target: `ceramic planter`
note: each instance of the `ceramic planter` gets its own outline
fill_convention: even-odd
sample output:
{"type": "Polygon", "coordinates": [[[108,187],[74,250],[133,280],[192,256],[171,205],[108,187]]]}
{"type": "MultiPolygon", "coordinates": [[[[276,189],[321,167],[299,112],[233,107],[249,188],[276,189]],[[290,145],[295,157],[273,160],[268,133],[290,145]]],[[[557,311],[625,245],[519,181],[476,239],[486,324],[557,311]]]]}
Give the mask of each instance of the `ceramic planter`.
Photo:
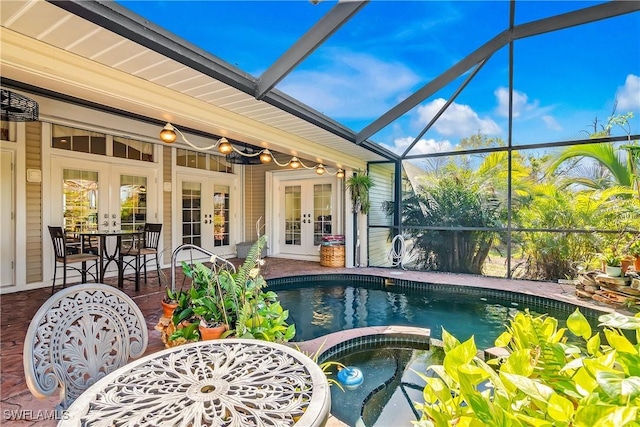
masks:
{"type": "Polygon", "coordinates": [[[607,265],[605,269],[606,274],[609,276],[614,277],[618,277],[622,274],[622,270],[621,266],[611,266],[607,265]]]}

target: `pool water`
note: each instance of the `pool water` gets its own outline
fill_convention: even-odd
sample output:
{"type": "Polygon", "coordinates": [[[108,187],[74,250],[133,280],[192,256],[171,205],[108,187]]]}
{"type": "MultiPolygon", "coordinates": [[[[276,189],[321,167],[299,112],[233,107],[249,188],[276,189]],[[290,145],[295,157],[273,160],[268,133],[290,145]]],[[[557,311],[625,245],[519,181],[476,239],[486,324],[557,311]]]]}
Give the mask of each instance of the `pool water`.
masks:
{"type": "Polygon", "coordinates": [[[331,413],[340,420],[350,426],[382,427],[397,426],[412,426],[411,422],[419,419],[420,415],[414,408],[413,402],[423,402],[422,393],[425,382],[416,372],[425,373],[428,366],[442,363],[444,355],[442,349],[436,348],[431,350],[378,346],[373,345],[369,348],[351,352],[335,359],[347,366],[356,366],[362,371],[364,380],[361,386],[354,390],[342,389],[336,386],[331,386],[332,402],[331,413]]]}
{"type": "MultiPolygon", "coordinates": [[[[385,289],[372,289],[370,285],[362,286],[351,280],[330,281],[314,281],[307,287],[299,287],[276,291],[283,308],[289,310],[289,323],[295,323],[296,329],[295,341],[310,340],[334,332],[359,327],[397,325],[430,328],[432,337],[440,339],[443,327],[461,341],[465,341],[473,335],[478,349],[492,347],[496,338],[505,330],[505,326],[518,310],[525,309],[518,304],[505,299],[487,298],[476,295],[470,295],[443,291],[407,289],[392,287],[385,289]]],[[[557,318],[561,324],[568,315],[566,311],[551,308],[531,307],[531,313],[548,314],[557,318]]]]}

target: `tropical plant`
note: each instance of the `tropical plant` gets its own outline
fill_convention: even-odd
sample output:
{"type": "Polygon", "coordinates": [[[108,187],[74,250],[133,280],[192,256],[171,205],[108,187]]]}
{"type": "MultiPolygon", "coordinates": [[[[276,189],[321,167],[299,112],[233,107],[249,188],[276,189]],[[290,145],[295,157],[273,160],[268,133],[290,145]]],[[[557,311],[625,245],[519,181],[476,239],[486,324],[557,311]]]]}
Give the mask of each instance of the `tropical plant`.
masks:
{"type": "Polygon", "coordinates": [[[520,312],[510,321],[506,331],[496,341],[496,346],[508,349],[507,357],[486,362],[479,358],[473,337],[462,343],[443,329],[443,336],[445,355],[443,364],[429,367],[428,371],[436,375],[422,375],[426,383],[423,393],[424,403],[416,406],[423,412],[417,426],[577,426],[640,426],[640,313],[633,317],[617,313],[600,316],[605,342],[599,332],[592,334],[592,327],[577,308],[567,319],[567,327],[576,342],[583,341],[581,345],[567,343],[566,328],[558,328],[558,322],[554,317],[532,315],[528,312],[520,312]],[[635,330],[635,343],[622,331],[635,330]]]}
{"type": "Polygon", "coordinates": [[[192,279],[191,288],[184,296],[174,312],[172,322],[176,329],[195,323],[210,326],[223,323],[229,326],[223,337],[231,335],[242,338],[252,338],[270,341],[285,342],[295,337],[295,324],[287,324],[288,312],[282,308],[275,292],[265,291],[266,281],[260,273],[261,254],[267,239],[263,234],[248,251],[246,259],[235,274],[224,266],[217,265],[213,256],[210,267],[198,262],[191,265],[184,263],[182,265],[185,276],[192,279]]]}
{"type": "Polygon", "coordinates": [[[345,185],[350,193],[353,206],[353,212],[355,213],[360,212],[366,215],[369,211],[370,207],[369,191],[374,185],[374,183],[370,176],[365,172],[358,170],[346,180],[345,185]]]}
{"type": "MultiPolygon", "coordinates": [[[[638,151],[640,147],[630,141],[628,145],[617,147],[611,143],[607,142],[584,145],[569,146],[562,150],[550,163],[548,169],[550,173],[555,173],[562,164],[568,165],[561,173],[564,177],[564,186],[571,185],[592,190],[600,190],[617,187],[619,191],[619,197],[627,198],[637,191],[640,191],[637,186],[638,151]],[[589,159],[593,162],[584,162],[583,159],[589,159]]],[[[632,113],[611,116],[605,125],[598,129],[597,118],[594,122],[593,132],[589,134],[590,138],[602,138],[610,136],[614,127],[621,127],[630,137],[630,119],[634,117],[632,113]]]]}
{"type": "MultiPolygon", "coordinates": [[[[497,233],[489,231],[449,230],[435,230],[419,228],[424,226],[441,227],[471,227],[486,228],[500,226],[501,205],[492,187],[485,186],[468,171],[460,170],[452,170],[435,177],[425,177],[422,185],[405,193],[403,197],[402,221],[406,234],[413,242],[412,254],[419,268],[462,273],[481,274],[483,265],[497,238],[497,233]]],[[[393,214],[393,202],[382,205],[389,216],[393,214]]]]}

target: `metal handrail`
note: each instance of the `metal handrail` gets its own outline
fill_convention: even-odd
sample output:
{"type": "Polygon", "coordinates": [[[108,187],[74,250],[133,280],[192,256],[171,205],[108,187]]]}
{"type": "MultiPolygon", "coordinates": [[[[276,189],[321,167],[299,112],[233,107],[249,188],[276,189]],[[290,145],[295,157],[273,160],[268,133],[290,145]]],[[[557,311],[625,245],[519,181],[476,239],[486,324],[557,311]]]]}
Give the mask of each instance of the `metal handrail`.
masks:
{"type": "Polygon", "coordinates": [[[236,269],[235,265],[226,259],[215,254],[199,246],[191,244],[182,244],[175,249],[172,254],[171,261],[171,290],[175,292],[175,269],[176,261],[178,253],[182,251],[187,249],[191,249],[196,250],[213,258],[212,261],[218,262],[219,261],[229,266],[234,273],[236,273],[236,269]]]}

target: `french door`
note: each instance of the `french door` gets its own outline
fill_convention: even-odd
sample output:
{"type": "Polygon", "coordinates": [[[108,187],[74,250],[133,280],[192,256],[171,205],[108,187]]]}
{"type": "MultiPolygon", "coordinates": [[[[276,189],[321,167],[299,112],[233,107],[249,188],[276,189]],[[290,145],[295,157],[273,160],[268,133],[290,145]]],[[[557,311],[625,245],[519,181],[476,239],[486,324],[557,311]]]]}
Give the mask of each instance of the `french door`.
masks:
{"type": "Polygon", "coordinates": [[[335,211],[336,198],[335,191],[335,179],[329,178],[327,179],[310,179],[281,181],[279,187],[279,231],[280,253],[296,256],[318,258],[318,248],[323,236],[334,234],[337,222],[335,211]]]}
{"type": "Polygon", "coordinates": [[[15,175],[13,166],[15,162],[13,158],[15,152],[7,150],[0,150],[0,172],[1,176],[0,183],[0,224],[2,224],[2,232],[0,232],[0,246],[1,250],[0,265],[0,287],[11,286],[15,284],[15,212],[14,193],[15,175]]]}
{"type": "MultiPolygon", "coordinates": [[[[51,225],[61,225],[71,235],[84,231],[98,230],[102,231],[127,230],[142,228],[146,222],[158,222],[156,194],[156,169],[95,162],[80,162],[75,159],[60,158],[53,160],[52,175],[52,189],[58,196],[52,198],[51,225]]],[[[114,245],[113,239],[107,239],[107,245],[114,245]]],[[[109,247],[110,252],[115,248],[109,247]]]]}
{"type": "MultiPolygon", "coordinates": [[[[196,175],[178,174],[177,191],[179,196],[178,205],[180,214],[175,219],[180,222],[178,240],[183,244],[193,244],[221,256],[227,257],[234,254],[235,248],[234,222],[235,210],[232,206],[235,202],[233,194],[236,185],[234,178],[215,178],[196,175]]],[[[200,254],[193,253],[194,257],[201,258],[200,254]]],[[[180,254],[180,259],[184,259],[185,254],[180,254]]]]}

